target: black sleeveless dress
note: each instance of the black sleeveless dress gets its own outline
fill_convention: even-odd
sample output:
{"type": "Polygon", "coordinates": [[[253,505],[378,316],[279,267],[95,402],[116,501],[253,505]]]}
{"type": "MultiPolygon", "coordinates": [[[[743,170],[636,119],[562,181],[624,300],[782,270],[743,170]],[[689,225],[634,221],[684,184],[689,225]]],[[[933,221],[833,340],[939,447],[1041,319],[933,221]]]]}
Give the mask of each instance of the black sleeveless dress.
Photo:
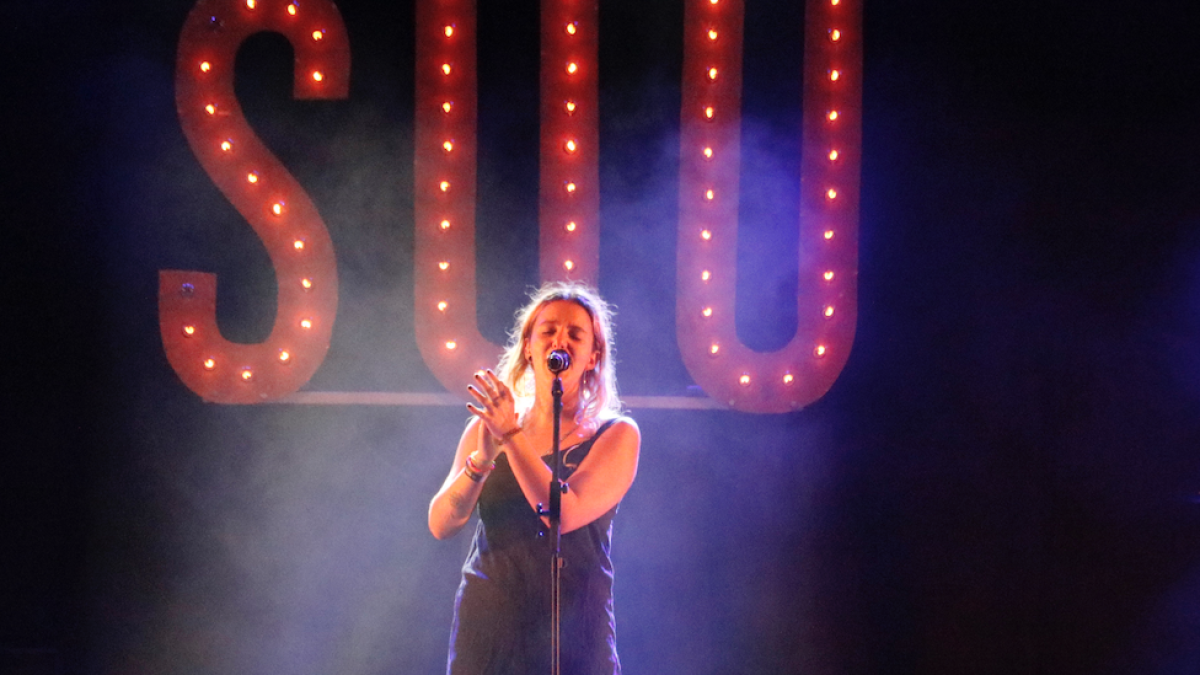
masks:
{"type": "MultiPolygon", "coordinates": [[[[478,503],[480,518],[457,593],[447,669],[449,675],[539,675],[551,671],[551,544],[548,529],[527,502],[503,453],[484,485],[478,503]]],[[[613,570],[610,557],[611,526],[618,507],[586,526],[561,536],[561,549],[564,562],[561,580],[560,666],[562,675],[621,675],[616,648],[612,595],[613,570]]],[[[564,450],[562,473],[565,481],[589,453],[596,439],[616,421],[610,419],[588,440],[564,450]]],[[[552,460],[549,454],[542,459],[549,465],[552,460]]]]}

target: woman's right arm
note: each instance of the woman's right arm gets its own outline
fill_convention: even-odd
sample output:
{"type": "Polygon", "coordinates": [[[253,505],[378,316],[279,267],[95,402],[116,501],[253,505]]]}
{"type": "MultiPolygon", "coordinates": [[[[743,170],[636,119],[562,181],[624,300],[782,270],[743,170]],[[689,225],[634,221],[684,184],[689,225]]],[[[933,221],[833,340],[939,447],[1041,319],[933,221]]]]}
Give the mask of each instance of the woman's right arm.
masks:
{"type": "MultiPolygon", "coordinates": [[[[460,439],[449,475],[431,501],[429,509],[429,528],[434,537],[440,540],[454,536],[465,526],[469,519],[482,489],[483,481],[475,482],[465,471],[466,457],[481,447],[481,435],[483,431],[477,418],[473,418],[468,424],[460,439]]],[[[483,458],[484,452],[474,454],[475,459],[483,458]]]]}

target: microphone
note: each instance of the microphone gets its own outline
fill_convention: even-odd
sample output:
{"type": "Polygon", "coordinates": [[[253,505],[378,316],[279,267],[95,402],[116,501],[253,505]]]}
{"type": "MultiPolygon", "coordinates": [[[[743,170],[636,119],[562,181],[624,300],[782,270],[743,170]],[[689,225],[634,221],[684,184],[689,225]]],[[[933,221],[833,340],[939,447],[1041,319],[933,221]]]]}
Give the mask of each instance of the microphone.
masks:
{"type": "Polygon", "coordinates": [[[556,375],[570,368],[570,355],[564,350],[559,349],[551,351],[547,358],[547,365],[550,371],[556,375]]]}

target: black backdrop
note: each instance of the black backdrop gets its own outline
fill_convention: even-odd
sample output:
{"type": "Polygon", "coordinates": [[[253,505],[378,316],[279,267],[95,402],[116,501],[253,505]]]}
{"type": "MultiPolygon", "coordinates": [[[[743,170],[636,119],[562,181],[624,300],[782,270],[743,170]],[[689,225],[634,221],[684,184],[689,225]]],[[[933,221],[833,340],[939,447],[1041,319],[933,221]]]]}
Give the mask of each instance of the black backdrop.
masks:
{"type": "MultiPolygon", "coordinates": [[[[1187,2],[956,2],[867,3],[859,327],[851,361],[827,397],[791,415],[634,409],[645,439],[640,474],[617,519],[616,552],[619,641],[627,673],[1194,673],[1200,670],[1200,466],[1200,196],[1197,192],[1200,53],[1187,2]]],[[[0,445],[0,651],[4,667],[71,673],[407,673],[439,671],[464,539],[435,543],[424,528],[424,506],[444,473],[465,413],[452,407],[208,406],[179,384],[163,357],[156,326],[157,269],[201,269],[219,274],[221,330],[235,340],[264,338],[275,292],[266,253],[191,157],[173,110],[174,49],[189,2],[5,3],[3,10],[3,306],[6,367],[0,445]]],[[[342,299],[330,354],[309,390],[438,391],[411,338],[412,2],[342,1],[353,54],[351,95],[346,101],[292,102],[289,49],[280,38],[254,37],[238,57],[239,95],[255,128],[311,194],[337,245],[342,299]]],[[[690,385],[673,339],[681,1],[601,3],[602,291],[619,306],[618,346],[625,394],[677,395],[690,385]]],[[[739,331],[757,349],[779,347],[793,331],[800,3],[748,1],[739,331]]],[[[536,269],[536,2],[481,3],[480,327],[497,342],[536,269]]]]}

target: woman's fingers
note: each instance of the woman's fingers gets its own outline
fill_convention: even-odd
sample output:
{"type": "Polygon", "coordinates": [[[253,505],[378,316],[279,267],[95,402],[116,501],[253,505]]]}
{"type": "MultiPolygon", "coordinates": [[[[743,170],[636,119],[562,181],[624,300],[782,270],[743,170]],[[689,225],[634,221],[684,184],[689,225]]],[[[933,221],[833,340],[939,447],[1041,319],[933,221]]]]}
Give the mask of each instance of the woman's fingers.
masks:
{"type": "Polygon", "coordinates": [[[497,385],[498,381],[493,376],[489,377],[491,371],[480,371],[475,373],[475,379],[480,386],[480,390],[487,399],[494,401],[501,397],[501,391],[497,385]]]}
{"type": "Polygon", "coordinates": [[[486,410],[499,410],[502,403],[502,398],[494,393],[489,392],[473,385],[468,385],[468,390],[480,403],[486,410]]]}
{"type": "Polygon", "coordinates": [[[496,396],[505,396],[509,394],[509,388],[493,371],[487,369],[476,373],[476,378],[486,387],[488,392],[496,396]]]}
{"type": "Polygon", "coordinates": [[[505,388],[503,383],[494,372],[489,369],[484,371],[485,381],[494,389],[499,393],[505,388]]]}
{"type": "Polygon", "coordinates": [[[514,408],[515,402],[508,387],[490,370],[476,372],[474,377],[476,382],[467,386],[468,391],[479,403],[467,403],[468,411],[481,419],[494,435],[502,435],[515,416],[514,408]]]}
{"type": "Polygon", "coordinates": [[[515,399],[509,386],[489,369],[486,373],[491,383],[495,390],[497,397],[504,400],[515,403],[515,399]]]}
{"type": "Polygon", "coordinates": [[[468,407],[473,409],[479,415],[486,418],[493,415],[500,419],[505,416],[505,411],[512,408],[512,399],[506,392],[502,393],[471,385],[467,385],[468,392],[478,401],[478,405],[468,403],[468,407]]]}
{"type": "Polygon", "coordinates": [[[474,376],[479,386],[471,392],[481,399],[481,402],[485,401],[494,406],[505,400],[512,400],[511,389],[489,369],[476,372],[474,376]]]}
{"type": "Polygon", "coordinates": [[[469,393],[477,399],[482,404],[486,405],[490,403],[492,399],[492,397],[482,391],[474,385],[468,385],[467,388],[469,393]]]}

